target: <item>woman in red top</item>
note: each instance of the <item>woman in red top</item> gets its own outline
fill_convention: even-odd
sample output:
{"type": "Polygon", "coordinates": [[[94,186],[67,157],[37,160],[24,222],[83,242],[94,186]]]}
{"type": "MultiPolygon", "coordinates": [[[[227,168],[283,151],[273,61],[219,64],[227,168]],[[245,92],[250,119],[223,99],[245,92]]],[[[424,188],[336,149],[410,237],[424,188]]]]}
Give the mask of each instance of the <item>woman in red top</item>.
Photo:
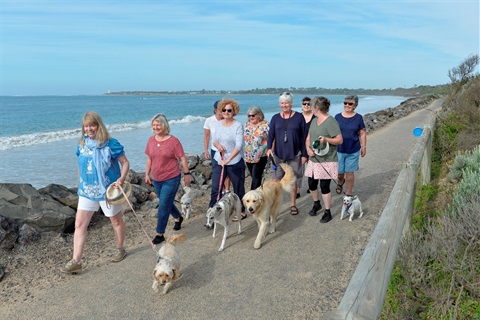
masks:
{"type": "Polygon", "coordinates": [[[170,134],[170,127],[164,114],[156,114],[151,121],[153,136],[149,138],[145,151],[147,157],[145,178],[147,184],[153,184],[156,193],[159,199],[158,214],[158,220],[156,230],[157,234],[152,242],[157,245],[165,240],[164,234],[170,213],[174,217],[175,221],[174,230],[180,230],[183,219],[180,212],[174,204],[175,196],[180,184],[181,173],[178,162],[180,160],[183,168],[185,185],[190,187],[190,173],[183,148],[179,140],[170,134]]]}

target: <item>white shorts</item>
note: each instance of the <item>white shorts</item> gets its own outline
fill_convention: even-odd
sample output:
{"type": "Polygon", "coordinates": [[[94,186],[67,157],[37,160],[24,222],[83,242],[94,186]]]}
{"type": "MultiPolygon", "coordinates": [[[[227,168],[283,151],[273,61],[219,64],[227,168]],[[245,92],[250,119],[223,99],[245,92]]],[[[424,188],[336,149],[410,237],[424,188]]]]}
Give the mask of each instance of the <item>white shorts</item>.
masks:
{"type": "Polygon", "coordinates": [[[100,207],[101,207],[104,214],[108,217],[112,217],[119,213],[119,212],[123,210],[123,205],[121,204],[108,204],[108,208],[105,200],[91,200],[84,197],[79,196],[77,210],[94,211],[98,211],[100,207]]]}

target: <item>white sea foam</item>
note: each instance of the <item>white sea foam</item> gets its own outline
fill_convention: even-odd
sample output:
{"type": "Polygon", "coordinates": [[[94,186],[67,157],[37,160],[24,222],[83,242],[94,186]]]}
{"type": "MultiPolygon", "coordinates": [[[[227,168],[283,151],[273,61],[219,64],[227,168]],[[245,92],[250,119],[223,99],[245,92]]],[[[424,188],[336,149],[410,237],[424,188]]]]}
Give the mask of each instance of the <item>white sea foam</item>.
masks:
{"type": "MultiPolygon", "coordinates": [[[[63,140],[72,139],[80,137],[81,131],[80,129],[70,129],[66,130],[60,130],[20,135],[5,137],[0,137],[0,151],[20,147],[36,144],[44,144],[63,140]]],[[[151,126],[150,121],[144,121],[142,122],[138,122],[119,124],[107,125],[107,129],[110,133],[128,131],[139,129],[148,128],[151,126]]],[[[170,126],[179,125],[186,125],[206,120],[205,117],[188,115],[182,118],[169,120],[170,126]]]]}

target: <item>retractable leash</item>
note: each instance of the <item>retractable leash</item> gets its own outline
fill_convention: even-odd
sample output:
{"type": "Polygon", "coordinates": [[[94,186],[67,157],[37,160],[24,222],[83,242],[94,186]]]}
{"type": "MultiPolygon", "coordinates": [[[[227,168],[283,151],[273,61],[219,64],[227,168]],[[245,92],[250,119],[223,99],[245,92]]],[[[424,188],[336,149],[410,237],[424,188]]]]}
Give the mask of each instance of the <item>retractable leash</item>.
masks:
{"type": "MultiPolygon", "coordinates": [[[[317,159],[318,163],[322,168],[334,182],[338,187],[339,184],[336,178],[335,180],[330,174],[324,167],[320,161],[317,157],[316,154],[314,157],[317,159]]],[[[343,192],[344,194],[346,193],[344,192],[343,192]]]]}
{"type": "Polygon", "coordinates": [[[124,191],[124,189],[120,186],[118,186],[122,192],[122,193],[130,207],[136,219],[140,225],[142,230],[147,238],[150,244],[152,249],[158,257],[158,254],[156,250],[155,249],[156,246],[153,243],[139,219],[132,205],[124,191]]]}

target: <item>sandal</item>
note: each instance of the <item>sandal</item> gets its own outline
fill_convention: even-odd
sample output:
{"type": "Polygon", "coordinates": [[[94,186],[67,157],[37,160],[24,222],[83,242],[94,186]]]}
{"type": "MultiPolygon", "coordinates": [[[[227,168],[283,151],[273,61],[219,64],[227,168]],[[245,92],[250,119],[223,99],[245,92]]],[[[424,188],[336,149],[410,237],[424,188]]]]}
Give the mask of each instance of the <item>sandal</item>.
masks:
{"type": "MultiPolygon", "coordinates": [[[[241,220],[243,220],[247,218],[247,214],[243,214],[245,215],[241,215],[241,220]]],[[[238,220],[237,216],[234,216],[232,219],[233,222],[237,222],[238,220]]]]}
{"type": "Polygon", "coordinates": [[[298,215],[299,212],[297,207],[295,206],[291,206],[291,215],[298,215]]]}
{"type": "Polygon", "coordinates": [[[337,184],[336,191],[337,194],[341,194],[343,189],[343,186],[345,182],[341,184],[339,183],[337,184]]]}

